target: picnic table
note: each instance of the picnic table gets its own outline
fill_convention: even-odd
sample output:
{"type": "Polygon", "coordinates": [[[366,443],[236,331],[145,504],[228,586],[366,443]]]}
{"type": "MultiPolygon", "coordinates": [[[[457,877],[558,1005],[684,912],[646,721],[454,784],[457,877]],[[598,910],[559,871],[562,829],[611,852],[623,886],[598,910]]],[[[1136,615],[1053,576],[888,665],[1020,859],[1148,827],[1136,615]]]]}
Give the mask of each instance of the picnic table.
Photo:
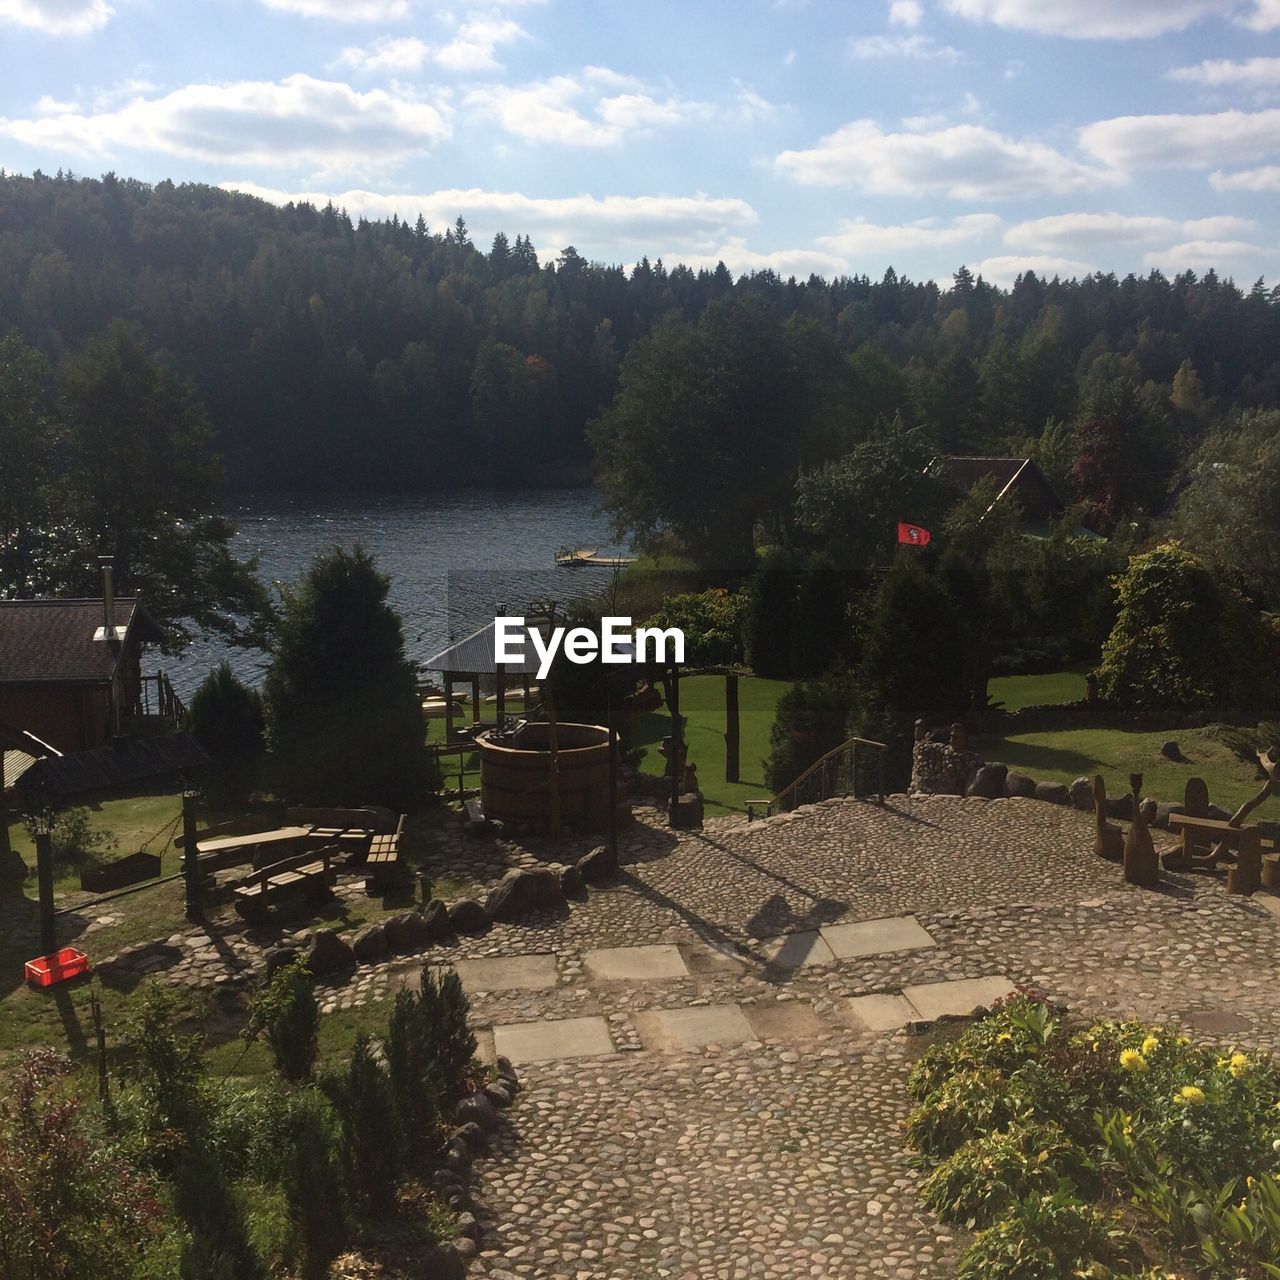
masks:
{"type": "Polygon", "coordinates": [[[288,826],[267,831],[213,838],[198,841],[196,847],[202,865],[215,870],[256,861],[261,853],[268,855],[268,861],[283,858],[300,842],[308,837],[310,829],[303,826],[288,826]]]}

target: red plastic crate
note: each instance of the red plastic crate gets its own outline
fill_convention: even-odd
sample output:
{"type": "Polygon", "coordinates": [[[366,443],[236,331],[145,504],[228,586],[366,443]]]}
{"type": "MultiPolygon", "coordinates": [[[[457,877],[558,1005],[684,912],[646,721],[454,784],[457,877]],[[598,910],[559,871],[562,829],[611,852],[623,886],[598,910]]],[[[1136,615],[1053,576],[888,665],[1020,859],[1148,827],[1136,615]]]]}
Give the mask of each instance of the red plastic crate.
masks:
{"type": "Polygon", "coordinates": [[[68,946],[54,954],[42,956],[26,962],[24,967],[26,982],[38,987],[46,988],[88,972],[91,967],[88,957],[77,949],[68,946]]]}

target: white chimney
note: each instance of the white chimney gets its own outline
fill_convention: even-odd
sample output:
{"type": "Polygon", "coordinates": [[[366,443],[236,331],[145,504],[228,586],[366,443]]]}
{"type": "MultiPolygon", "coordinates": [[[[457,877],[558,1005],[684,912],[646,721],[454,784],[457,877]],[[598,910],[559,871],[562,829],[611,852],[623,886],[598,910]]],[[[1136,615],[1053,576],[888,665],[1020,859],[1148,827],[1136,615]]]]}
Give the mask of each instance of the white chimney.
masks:
{"type": "Polygon", "coordinates": [[[104,635],[107,640],[113,642],[117,639],[113,579],[113,556],[101,556],[99,559],[102,572],[103,602],[104,610],[104,635]]]}

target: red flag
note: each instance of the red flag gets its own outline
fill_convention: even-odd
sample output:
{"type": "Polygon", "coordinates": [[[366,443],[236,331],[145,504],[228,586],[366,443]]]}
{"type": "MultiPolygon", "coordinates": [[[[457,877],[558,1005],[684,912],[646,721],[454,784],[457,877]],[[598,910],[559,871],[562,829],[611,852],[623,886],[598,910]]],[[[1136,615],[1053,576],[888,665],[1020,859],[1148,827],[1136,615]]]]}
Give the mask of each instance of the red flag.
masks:
{"type": "Polygon", "coordinates": [[[899,522],[897,540],[900,545],[928,546],[931,541],[931,534],[929,530],[917,525],[903,522],[899,522]]]}

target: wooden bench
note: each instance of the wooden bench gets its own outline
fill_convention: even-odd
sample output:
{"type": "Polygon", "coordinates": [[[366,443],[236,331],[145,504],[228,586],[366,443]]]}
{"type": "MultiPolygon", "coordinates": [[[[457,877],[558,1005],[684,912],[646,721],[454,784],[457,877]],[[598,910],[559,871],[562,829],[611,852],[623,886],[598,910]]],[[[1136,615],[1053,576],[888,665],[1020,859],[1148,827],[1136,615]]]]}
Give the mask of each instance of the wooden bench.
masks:
{"type": "Polygon", "coordinates": [[[1227,892],[1237,894],[1253,894],[1262,884],[1262,859],[1263,845],[1260,828],[1255,824],[1233,825],[1227,821],[1174,813],[1169,820],[1171,828],[1182,833],[1182,846],[1178,854],[1177,866],[1189,869],[1212,869],[1220,860],[1232,864],[1228,873],[1227,892]],[[1204,839],[1197,840],[1197,836],[1216,839],[1208,853],[1200,853],[1204,839]]]}
{"type": "Polygon", "coordinates": [[[370,839],[368,853],[365,859],[365,891],[370,894],[385,891],[393,886],[400,873],[400,848],[405,818],[402,814],[393,833],[376,833],[370,839]]]}
{"type": "Polygon", "coordinates": [[[246,876],[234,890],[235,910],[246,920],[262,919],[271,906],[283,900],[301,894],[319,902],[329,896],[333,879],[329,849],[302,853],[267,866],[246,876]]]}
{"type": "Polygon", "coordinates": [[[264,831],[199,840],[196,845],[202,870],[217,870],[248,863],[259,864],[264,858],[276,860],[297,850],[308,834],[308,829],[299,825],[264,831]]]}

